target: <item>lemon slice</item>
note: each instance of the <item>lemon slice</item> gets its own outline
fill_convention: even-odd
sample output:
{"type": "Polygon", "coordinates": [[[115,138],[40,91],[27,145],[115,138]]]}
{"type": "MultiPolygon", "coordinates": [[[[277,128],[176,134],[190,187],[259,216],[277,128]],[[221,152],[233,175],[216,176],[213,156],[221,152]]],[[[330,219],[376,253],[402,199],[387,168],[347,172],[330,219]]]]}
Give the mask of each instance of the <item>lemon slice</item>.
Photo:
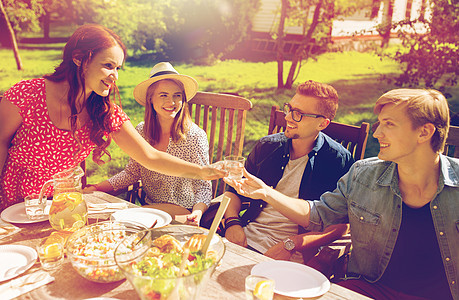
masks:
{"type": "Polygon", "coordinates": [[[79,229],[85,225],[85,222],[82,220],[77,220],[79,221],[75,221],[70,229],[67,230],[71,231],[75,231],[79,229]]]}
{"type": "Polygon", "coordinates": [[[65,220],[63,219],[59,219],[59,225],[62,231],[65,227],[65,220]]]}
{"type": "Polygon", "coordinates": [[[76,204],[80,204],[78,203],[82,202],[82,197],[81,193],[75,192],[70,192],[68,193],[67,194],[67,198],[72,201],[76,204]]]}
{"type": "Polygon", "coordinates": [[[45,247],[44,252],[45,257],[49,259],[52,258],[58,257],[61,255],[61,251],[59,245],[56,243],[52,243],[54,244],[50,244],[45,247]]]}
{"type": "Polygon", "coordinates": [[[253,292],[253,295],[258,298],[256,299],[265,300],[272,300],[274,292],[274,288],[271,280],[262,280],[257,283],[253,292]]]}
{"type": "Polygon", "coordinates": [[[72,214],[72,218],[76,221],[83,221],[83,219],[81,215],[79,214],[72,214]]]}
{"type": "Polygon", "coordinates": [[[66,193],[62,193],[55,195],[53,198],[53,202],[57,204],[65,201],[67,197],[66,198],[66,193]]]}
{"type": "Polygon", "coordinates": [[[75,192],[67,192],[69,193],[65,193],[66,201],[66,206],[68,207],[70,211],[73,211],[83,200],[81,193],[75,192]]]}

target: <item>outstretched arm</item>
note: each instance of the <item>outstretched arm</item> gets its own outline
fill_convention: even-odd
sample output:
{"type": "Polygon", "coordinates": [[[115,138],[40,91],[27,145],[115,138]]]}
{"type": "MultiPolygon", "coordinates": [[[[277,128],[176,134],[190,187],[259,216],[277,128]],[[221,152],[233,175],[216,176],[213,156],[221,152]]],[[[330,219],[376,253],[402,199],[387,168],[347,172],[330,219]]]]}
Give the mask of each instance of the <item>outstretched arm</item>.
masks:
{"type": "Polygon", "coordinates": [[[308,202],[301,199],[292,198],[285,195],[266,185],[263,181],[249,173],[244,168],[244,178],[240,180],[231,180],[224,177],[224,181],[235,189],[240,195],[254,199],[261,199],[272,205],[276,210],[289,219],[299,225],[306,227],[309,225],[309,216],[310,208],[308,202]]]}
{"type": "MultiPolygon", "coordinates": [[[[319,247],[327,245],[338,239],[348,232],[349,228],[349,224],[337,224],[328,226],[323,232],[310,232],[290,237],[290,239],[294,242],[295,246],[294,250],[302,253],[305,263],[317,253],[319,247]]],[[[285,249],[282,241],[269,249],[263,254],[275,259],[288,260],[293,253],[285,249]]]]}
{"type": "Polygon", "coordinates": [[[196,164],[190,163],[166,153],[157,150],[153,147],[135,130],[130,121],[126,121],[121,127],[119,131],[112,133],[114,140],[120,148],[132,158],[148,169],[168,175],[174,176],[208,180],[217,179],[225,176],[226,172],[210,166],[200,166],[196,164]]]}

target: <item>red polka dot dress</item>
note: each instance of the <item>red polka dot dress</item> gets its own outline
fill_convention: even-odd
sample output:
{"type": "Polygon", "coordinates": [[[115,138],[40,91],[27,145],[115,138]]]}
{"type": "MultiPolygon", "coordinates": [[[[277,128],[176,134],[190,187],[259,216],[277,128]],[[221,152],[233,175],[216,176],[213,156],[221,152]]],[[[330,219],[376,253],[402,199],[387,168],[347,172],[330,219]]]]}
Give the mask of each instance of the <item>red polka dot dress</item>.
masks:
{"type": "MultiPolygon", "coordinates": [[[[38,193],[45,182],[58,172],[76,166],[88,156],[95,146],[90,140],[88,124],[77,130],[76,135],[82,143],[82,150],[74,157],[77,148],[77,144],[70,131],[60,129],[54,126],[49,116],[46,103],[45,81],[42,77],[38,79],[25,80],[16,84],[4,94],[4,98],[16,105],[23,120],[14,137],[8,150],[8,154],[1,177],[0,210],[15,203],[22,201],[25,196],[32,193],[38,193]]],[[[111,124],[113,132],[119,130],[122,124],[129,119],[119,106],[115,105],[114,112],[111,118],[111,124]]],[[[48,189],[47,194],[52,195],[52,189],[48,189]]]]}

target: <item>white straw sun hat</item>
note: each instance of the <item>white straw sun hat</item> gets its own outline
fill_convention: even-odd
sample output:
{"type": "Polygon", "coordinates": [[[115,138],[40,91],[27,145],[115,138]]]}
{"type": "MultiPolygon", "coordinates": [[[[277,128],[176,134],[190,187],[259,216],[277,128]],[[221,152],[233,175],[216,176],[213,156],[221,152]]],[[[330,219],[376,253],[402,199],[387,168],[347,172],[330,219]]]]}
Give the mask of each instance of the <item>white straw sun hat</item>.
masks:
{"type": "Polygon", "coordinates": [[[171,79],[179,81],[183,84],[186,96],[187,102],[194,97],[196,93],[198,88],[198,84],[196,80],[190,76],[179,74],[173,67],[169,62],[160,62],[153,67],[150,73],[150,78],[142,82],[136,86],[133,93],[136,101],[143,106],[145,106],[146,100],[146,95],[148,87],[155,82],[165,79],[171,79]]]}

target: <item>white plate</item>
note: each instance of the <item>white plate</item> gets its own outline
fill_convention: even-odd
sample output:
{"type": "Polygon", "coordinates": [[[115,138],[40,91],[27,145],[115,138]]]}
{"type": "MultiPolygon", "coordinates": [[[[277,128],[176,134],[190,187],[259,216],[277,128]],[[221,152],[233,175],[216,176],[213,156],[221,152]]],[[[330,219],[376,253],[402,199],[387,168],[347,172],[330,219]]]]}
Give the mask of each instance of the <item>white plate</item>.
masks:
{"type": "Polygon", "coordinates": [[[97,297],[93,298],[88,298],[83,300],[118,300],[117,298],[113,298],[101,297],[97,297]]]}
{"type": "Polygon", "coordinates": [[[33,266],[37,259],[37,252],[32,248],[27,246],[19,245],[0,245],[0,261],[2,262],[0,265],[0,282],[13,278],[23,273],[33,266]]]}
{"type": "Polygon", "coordinates": [[[117,221],[128,221],[140,223],[144,225],[145,227],[150,228],[155,220],[157,220],[156,228],[162,227],[168,225],[172,221],[172,217],[167,213],[161,210],[150,208],[144,208],[138,207],[140,208],[132,208],[118,211],[112,214],[112,218],[117,221]]]}
{"type": "Polygon", "coordinates": [[[24,224],[31,223],[36,223],[50,220],[49,219],[49,211],[52,201],[48,199],[45,209],[44,214],[41,218],[33,220],[29,219],[26,214],[25,210],[25,206],[24,201],[11,206],[2,211],[0,216],[4,221],[12,223],[20,223],[24,224]]]}
{"type": "Polygon", "coordinates": [[[269,261],[260,263],[254,266],[251,271],[251,274],[262,276],[275,280],[275,287],[274,292],[278,294],[296,298],[307,297],[317,297],[326,293],[330,288],[330,282],[323,274],[316,270],[305,265],[289,261],[275,260],[277,261],[269,261]]]}

